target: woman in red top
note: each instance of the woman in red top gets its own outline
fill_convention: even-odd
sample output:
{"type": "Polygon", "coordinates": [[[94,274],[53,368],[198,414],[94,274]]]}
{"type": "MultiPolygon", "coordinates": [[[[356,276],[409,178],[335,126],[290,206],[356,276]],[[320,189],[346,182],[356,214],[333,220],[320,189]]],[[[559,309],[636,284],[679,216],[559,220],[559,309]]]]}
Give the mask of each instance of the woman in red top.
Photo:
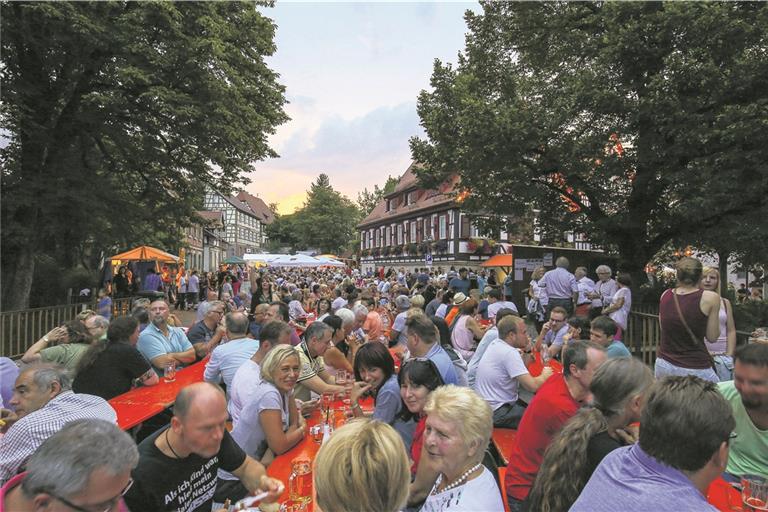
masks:
{"type": "Polygon", "coordinates": [[[435,364],[430,359],[414,359],[407,362],[401,369],[398,375],[398,382],[400,386],[400,393],[404,406],[394,425],[396,430],[400,433],[408,450],[412,461],[411,471],[415,476],[421,454],[426,417],[423,411],[430,393],[438,387],[445,384],[435,364]]]}
{"type": "Polygon", "coordinates": [[[705,338],[711,342],[717,341],[720,333],[719,315],[720,301],[718,294],[712,291],[702,290],[698,287],[703,271],[702,263],[697,259],[685,256],[677,262],[677,287],[664,292],[660,298],[659,316],[661,331],[661,338],[654,369],[656,379],[669,375],[694,375],[713,382],[720,382],[713,368],[713,361],[705,344],[705,338]]]}

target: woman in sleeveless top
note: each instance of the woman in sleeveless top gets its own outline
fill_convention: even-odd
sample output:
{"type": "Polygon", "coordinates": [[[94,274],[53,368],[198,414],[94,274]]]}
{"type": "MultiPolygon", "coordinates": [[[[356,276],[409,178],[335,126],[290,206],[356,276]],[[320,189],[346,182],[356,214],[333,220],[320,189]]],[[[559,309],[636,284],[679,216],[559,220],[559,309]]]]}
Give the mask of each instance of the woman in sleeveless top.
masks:
{"type": "MultiPolygon", "coordinates": [[[[720,333],[717,341],[706,345],[715,363],[715,370],[721,382],[733,379],[733,361],[732,357],[736,346],[736,333],[732,305],[728,299],[720,297],[719,317],[720,333]]],[[[704,267],[700,288],[704,290],[710,290],[720,295],[720,274],[718,269],[711,267],[704,267]]]]}
{"type": "Polygon", "coordinates": [[[698,284],[702,274],[702,263],[695,258],[685,257],[677,262],[677,287],[664,292],[660,298],[659,317],[661,329],[661,338],[655,365],[655,375],[657,379],[669,375],[694,375],[713,382],[720,382],[713,368],[713,362],[703,340],[717,340],[720,328],[718,316],[720,303],[718,295],[711,291],[698,289],[698,284]]]}
{"type": "Polygon", "coordinates": [[[474,354],[478,343],[483,338],[484,332],[474,318],[477,313],[478,303],[475,299],[469,299],[459,306],[459,316],[454,325],[451,336],[451,343],[455,350],[463,357],[465,361],[469,361],[474,354]]]}

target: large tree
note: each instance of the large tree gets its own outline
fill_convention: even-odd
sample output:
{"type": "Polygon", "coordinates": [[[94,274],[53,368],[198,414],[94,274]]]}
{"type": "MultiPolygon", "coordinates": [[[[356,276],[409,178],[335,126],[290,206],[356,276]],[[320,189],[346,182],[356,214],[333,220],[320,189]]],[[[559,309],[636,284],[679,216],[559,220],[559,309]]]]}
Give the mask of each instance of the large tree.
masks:
{"type": "Polygon", "coordinates": [[[320,174],[307,193],[307,198],[302,208],[295,213],[295,220],[302,244],[307,248],[313,248],[318,249],[322,252],[338,253],[347,246],[350,240],[354,238],[356,226],[360,219],[360,212],[353,202],[332,187],[329,178],[326,174],[320,174]]]}
{"type": "Polygon", "coordinates": [[[274,52],[274,23],[259,12],[255,2],[5,2],[1,4],[3,102],[0,117],[10,140],[2,151],[2,309],[26,308],[38,256],[45,253],[66,267],[78,264],[75,256],[153,239],[173,238],[199,205],[206,184],[226,191],[239,182],[244,184],[252,162],[275,155],[267,143],[267,136],[284,120],[284,89],[263,59],[274,52]]]}
{"type": "MultiPolygon", "coordinates": [[[[483,14],[466,13],[469,31],[456,67],[436,61],[431,82],[432,92],[421,92],[417,108],[428,138],[410,141],[414,158],[425,165],[418,177],[429,186],[458,171],[469,194],[465,203],[470,210],[516,215],[535,207],[545,237],[571,230],[586,233],[592,241],[619,252],[620,266],[636,275],[659,249],[672,240],[696,241],[706,229],[727,229],[722,220],[737,223],[757,212],[766,213],[765,192],[768,188],[768,5],[760,3],[698,2],[482,2],[483,14]]],[[[765,222],[752,226],[755,237],[767,237],[765,222]]]]}

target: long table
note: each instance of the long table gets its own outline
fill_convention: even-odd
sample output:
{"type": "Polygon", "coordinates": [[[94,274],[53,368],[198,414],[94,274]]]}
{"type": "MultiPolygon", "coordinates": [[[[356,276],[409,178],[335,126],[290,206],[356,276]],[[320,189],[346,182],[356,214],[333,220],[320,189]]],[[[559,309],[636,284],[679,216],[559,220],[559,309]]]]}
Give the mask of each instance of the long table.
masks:
{"type": "MultiPolygon", "coordinates": [[[[321,445],[313,441],[312,437],[309,433],[309,427],[323,423],[324,418],[320,411],[316,410],[307,420],[307,435],[295,446],[286,452],[276,457],[267,468],[267,474],[272,477],[281,480],[285,485],[285,490],[278,500],[281,503],[289,501],[289,487],[288,483],[292,469],[291,464],[292,460],[298,457],[304,457],[313,462],[316,455],[319,450],[321,445]]],[[[366,413],[372,412],[374,406],[372,397],[360,401],[361,406],[366,413]]],[[[307,505],[307,512],[312,512],[314,508],[314,489],[313,492],[313,500],[307,505]]],[[[338,401],[334,403],[334,408],[338,410],[343,407],[342,402],[338,401]]]]}
{"type": "Polygon", "coordinates": [[[206,363],[208,358],[202,360],[177,371],[174,382],[166,382],[162,376],[158,384],[151,386],[139,386],[108,401],[117,414],[118,426],[124,430],[130,429],[163,411],[174,404],[177,395],[181,389],[193,383],[202,381],[206,363]]]}

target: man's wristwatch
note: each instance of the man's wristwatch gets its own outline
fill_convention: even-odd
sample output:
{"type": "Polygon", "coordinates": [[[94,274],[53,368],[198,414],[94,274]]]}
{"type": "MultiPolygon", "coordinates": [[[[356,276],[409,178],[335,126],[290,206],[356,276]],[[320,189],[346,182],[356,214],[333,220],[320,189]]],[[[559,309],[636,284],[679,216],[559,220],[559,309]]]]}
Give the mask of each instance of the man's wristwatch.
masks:
{"type": "Polygon", "coordinates": [[[50,341],[49,337],[46,335],[44,336],[43,336],[42,340],[47,343],[51,342],[50,341]]]}

